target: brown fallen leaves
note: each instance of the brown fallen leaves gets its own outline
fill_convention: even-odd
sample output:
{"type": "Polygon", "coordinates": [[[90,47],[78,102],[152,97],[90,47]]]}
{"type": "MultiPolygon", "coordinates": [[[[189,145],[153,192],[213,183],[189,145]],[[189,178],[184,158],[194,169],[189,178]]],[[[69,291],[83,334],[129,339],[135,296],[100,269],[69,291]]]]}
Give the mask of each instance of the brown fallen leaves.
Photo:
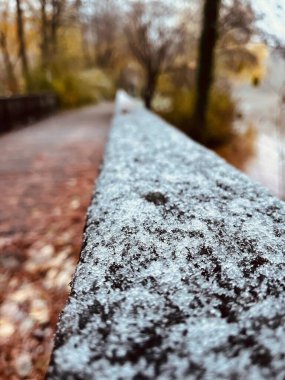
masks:
{"type": "Polygon", "coordinates": [[[99,120],[98,128],[94,128],[94,120],[80,130],[77,125],[64,128],[59,126],[61,135],[60,144],[56,141],[57,137],[51,138],[49,128],[40,128],[40,132],[36,131],[35,127],[0,137],[0,147],[2,154],[0,160],[0,269],[0,380],[42,379],[46,371],[50,356],[57,319],[67,299],[70,283],[79,255],[86,212],[91,197],[94,180],[97,175],[108,131],[109,116],[99,120]]]}

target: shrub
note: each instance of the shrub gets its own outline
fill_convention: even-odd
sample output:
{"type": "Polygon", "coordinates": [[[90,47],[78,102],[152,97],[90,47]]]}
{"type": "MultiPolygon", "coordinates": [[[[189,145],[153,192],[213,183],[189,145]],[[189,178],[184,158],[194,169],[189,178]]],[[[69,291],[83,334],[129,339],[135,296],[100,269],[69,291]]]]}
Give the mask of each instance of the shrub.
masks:
{"type": "MultiPolygon", "coordinates": [[[[229,140],[236,134],[233,126],[233,122],[236,111],[235,104],[228,89],[215,87],[212,91],[209,106],[207,118],[207,127],[204,136],[204,143],[209,146],[217,146],[224,143],[229,140]]],[[[172,89],[163,94],[159,94],[161,99],[164,94],[164,98],[168,100],[169,107],[163,110],[155,98],[154,105],[154,109],[166,120],[180,129],[191,137],[193,129],[192,119],[195,96],[194,90],[185,87],[179,88],[172,87],[172,89]]]]}
{"type": "Polygon", "coordinates": [[[39,68],[35,69],[32,74],[31,89],[33,92],[44,91],[54,91],[58,97],[60,106],[63,108],[73,108],[92,103],[96,103],[100,100],[114,98],[115,89],[112,81],[108,79],[108,76],[100,70],[77,71],[65,70],[64,71],[63,66],[55,65],[45,72],[39,68]]]}

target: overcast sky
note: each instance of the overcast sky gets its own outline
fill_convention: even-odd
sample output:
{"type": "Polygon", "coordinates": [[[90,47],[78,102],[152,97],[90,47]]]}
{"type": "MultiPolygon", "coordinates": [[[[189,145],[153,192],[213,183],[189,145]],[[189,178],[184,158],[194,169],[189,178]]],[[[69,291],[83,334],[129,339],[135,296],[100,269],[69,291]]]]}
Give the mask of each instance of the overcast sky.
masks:
{"type": "Polygon", "coordinates": [[[285,44],[285,0],[252,0],[253,7],[257,13],[263,15],[263,18],[257,23],[265,32],[270,34],[279,39],[285,44]]]}

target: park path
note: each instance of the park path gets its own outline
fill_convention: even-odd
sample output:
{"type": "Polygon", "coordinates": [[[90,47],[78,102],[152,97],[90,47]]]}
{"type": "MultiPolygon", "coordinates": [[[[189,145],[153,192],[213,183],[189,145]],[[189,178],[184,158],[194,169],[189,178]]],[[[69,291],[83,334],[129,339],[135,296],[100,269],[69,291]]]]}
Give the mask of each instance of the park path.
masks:
{"type": "Polygon", "coordinates": [[[88,107],[80,110],[61,113],[36,124],[0,137],[0,276],[0,379],[42,379],[46,370],[51,350],[52,339],[58,314],[65,302],[68,292],[68,286],[78,258],[87,206],[90,200],[94,181],[97,175],[108,133],[113,110],[113,103],[102,103],[101,105],[88,107]]]}

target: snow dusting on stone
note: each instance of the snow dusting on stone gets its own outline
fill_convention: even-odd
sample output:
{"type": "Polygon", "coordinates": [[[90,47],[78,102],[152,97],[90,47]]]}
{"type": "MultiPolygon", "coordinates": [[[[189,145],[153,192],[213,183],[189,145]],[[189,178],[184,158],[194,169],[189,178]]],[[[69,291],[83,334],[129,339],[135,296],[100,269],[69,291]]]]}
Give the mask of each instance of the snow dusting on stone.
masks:
{"type": "Polygon", "coordinates": [[[89,210],[81,257],[74,277],[70,298],[60,318],[48,379],[82,380],[207,379],[284,379],[285,372],[285,205],[208,150],[195,143],[154,115],[139,107],[115,116],[100,178],[89,210]]]}

